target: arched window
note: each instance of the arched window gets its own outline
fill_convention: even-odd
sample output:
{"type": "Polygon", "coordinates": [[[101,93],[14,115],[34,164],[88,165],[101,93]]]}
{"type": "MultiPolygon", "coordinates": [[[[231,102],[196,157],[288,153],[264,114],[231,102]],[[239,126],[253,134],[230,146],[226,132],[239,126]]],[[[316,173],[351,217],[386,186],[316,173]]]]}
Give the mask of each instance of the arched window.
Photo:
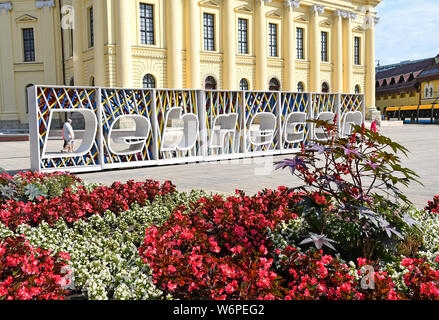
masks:
{"type": "Polygon", "coordinates": [[[143,88],[148,89],[156,88],[156,81],[153,75],[149,74],[146,74],[143,78],[142,82],[143,88]]]}
{"type": "Polygon", "coordinates": [[[428,98],[429,96],[429,87],[427,84],[425,87],[425,98],[428,98]]]}
{"type": "Polygon", "coordinates": [[[376,88],[379,88],[380,86],[379,81],[376,81],[376,88]]]}
{"type": "Polygon", "coordinates": [[[239,86],[239,90],[246,91],[250,90],[249,89],[249,83],[247,79],[244,78],[240,80],[239,86]]]}
{"type": "Polygon", "coordinates": [[[279,80],[275,78],[272,78],[269,83],[269,91],[280,91],[280,89],[281,89],[279,80]]]}
{"type": "Polygon", "coordinates": [[[324,93],[329,93],[329,85],[325,82],[323,82],[322,87],[322,88],[321,92],[324,93]]]}
{"type": "Polygon", "coordinates": [[[355,88],[355,92],[356,94],[360,94],[361,93],[361,89],[360,85],[356,85],[355,88]]]}
{"type": "Polygon", "coordinates": [[[70,86],[74,86],[74,77],[71,77],[70,80],[69,84],[70,86]]]}
{"type": "Polygon", "coordinates": [[[382,86],[387,86],[387,80],[385,79],[382,84],[382,86]]]}
{"type": "Polygon", "coordinates": [[[394,85],[396,82],[395,78],[392,78],[390,84],[390,85],[394,85]]]}
{"type": "Polygon", "coordinates": [[[217,88],[217,82],[213,76],[207,76],[205,80],[205,89],[208,90],[216,90],[217,88]]]}
{"type": "Polygon", "coordinates": [[[431,85],[430,90],[430,96],[432,99],[434,95],[433,90],[434,92],[433,86],[434,85],[431,85]]]}
{"type": "Polygon", "coordinates": [[[95,86],[95,78],[92,76],[91,76],[89,81],[89,85],[93,87],[95,86]]]}
{"type": "Polygon", "coordinates": [[[300,92],[304,92],[305,88],[304,89],[304,84],[303,82],[299,82],[297,85],[297,91],[300,92]]]}

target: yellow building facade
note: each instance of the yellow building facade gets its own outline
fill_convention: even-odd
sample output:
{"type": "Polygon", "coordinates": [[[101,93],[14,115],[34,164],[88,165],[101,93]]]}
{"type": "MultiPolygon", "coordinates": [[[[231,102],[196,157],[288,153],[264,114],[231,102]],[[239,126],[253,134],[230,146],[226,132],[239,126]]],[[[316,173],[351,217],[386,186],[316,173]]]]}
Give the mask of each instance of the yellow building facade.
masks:
{"type": "Polygon", "coordinates": [[[401,107],[410,109],[419,106],[433,107],[431,106],[439,103],[439,55],[435,57],[414,61],[401,62],[403,63],[378,68],[376,76],[376,106],[384,113],[386,109],[397,110],[401,107]]]}
{"type": "Polygon", "coordinates": [[[422,82],[421,100],[421,104],[427,104],[438,103],[439,101],[439,79],[435,79],[437,80],[426,80],[422,82]]]}
{"type": "Polygon", "coordinates": [[[374,26],[377,20],[374,8],[381,0],[324,0],[320,1],[242,0],[36,0],[17,1],[0,2],[1,47],[0,52],[0,122],[5,126],[17,126],[28,123],[25,89],[28,85],[37,84],[138,88],[142,87],[235,90],[270,90],[322,92],[365,93],[367,107],[370,113],[375,110],[375,51],[374,26]]]}

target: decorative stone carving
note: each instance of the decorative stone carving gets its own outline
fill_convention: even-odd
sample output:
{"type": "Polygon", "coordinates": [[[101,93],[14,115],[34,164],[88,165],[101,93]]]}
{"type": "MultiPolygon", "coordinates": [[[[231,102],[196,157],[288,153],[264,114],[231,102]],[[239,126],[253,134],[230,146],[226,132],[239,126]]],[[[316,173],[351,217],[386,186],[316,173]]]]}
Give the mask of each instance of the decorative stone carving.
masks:
{"type": "Polygon", "coordinates": [[[10,2],[0,2],[0,15],[1,15],[3,10],[5,10],[7,14],[8,12],[8,11],[12,10],[12,3],[10,2]]]}
{"type": "Polygon", "coordinates": [[[286,0],[284,3],[285,7],[288,7],[293,10],[299,8],[300,4],[300,1],[298,0],[286,0]]]}
{"type": "Polygon", "coordinates": [[[310,9],[312,13],[317,13],[319,15],[324,13],[325,9],[325,7],[316,5],[313,5],[310,9]]]}
{"type": "Polygon", "coordinates": [[[358,16],[356,13],[343,10],[336,10],[335,12],[335,16],[337,17],[341,17],[345,19],[357,20],[358,16]]]}
{"type": "Polygon", "coordinates": [[[264,2],[264,4],[270,3],[273,1],[271,0],[256,0],[257,5],[258,4],[262,4],[260,3],[264,2]]]}

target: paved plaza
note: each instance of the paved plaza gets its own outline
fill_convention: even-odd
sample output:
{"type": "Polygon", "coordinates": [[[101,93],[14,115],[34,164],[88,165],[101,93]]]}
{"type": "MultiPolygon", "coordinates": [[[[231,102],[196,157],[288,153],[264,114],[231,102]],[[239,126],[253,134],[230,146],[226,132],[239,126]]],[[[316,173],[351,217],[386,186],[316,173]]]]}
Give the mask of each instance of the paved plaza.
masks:
{"type": "MultiPolygon", "coordinates": [[[[272,171],[273,162],[284,159],[288,156],[282,156],[257,158],[217,162],[148,167],[133,169],[124,169],[92,173],[78,174],[82,179],[88,182],[97,182],[105,184],[110,184],[115,181],[154,179],[159,181],[170,180],[182,191],[189,191],[193,189],[203,189],[209,192],[228,194],[234,193],[235,189],[240,189],[252,194],[264,188],[276,188],[281,185],[294,187],[299,185],[299,181],[292,178],[288,171],[272,171]]],[[[409,159],[403,158],[403,165],[412,169],[419,174],[424,186],[413,184],[406,193],[418,208],[422,208],[434,195],[439,194],[439,126],[435,125],[405,125],[401,127],[381,127],[382,133],[390,137],[397,142],[402,144],[410,150],[409,159]]],[[[28,170],[30,166],[29,153],[29,142],[0,142],[0,167],[12,173],[22,170],[28,170]]]]}

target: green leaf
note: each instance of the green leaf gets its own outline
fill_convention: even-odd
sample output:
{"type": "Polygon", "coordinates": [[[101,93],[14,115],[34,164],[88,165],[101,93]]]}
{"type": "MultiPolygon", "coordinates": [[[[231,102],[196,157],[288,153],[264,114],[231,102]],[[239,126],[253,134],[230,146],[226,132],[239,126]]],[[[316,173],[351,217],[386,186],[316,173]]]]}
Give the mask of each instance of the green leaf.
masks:
{"type": "Polygon", "coordinates": [[[33,184],[28,184],[25,188],[25,194],[31,201],[35,200],[35,199],[43,196],[47,196],[48,195],[37,186],[33,184]]]}

